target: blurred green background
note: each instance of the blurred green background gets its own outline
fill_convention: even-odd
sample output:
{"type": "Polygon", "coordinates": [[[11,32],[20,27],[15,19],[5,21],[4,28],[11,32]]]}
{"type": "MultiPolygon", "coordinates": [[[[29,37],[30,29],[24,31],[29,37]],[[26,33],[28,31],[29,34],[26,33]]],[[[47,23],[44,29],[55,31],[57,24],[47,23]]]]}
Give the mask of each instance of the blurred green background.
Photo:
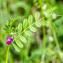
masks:
{"type": "MultiPolygon", "coordinates": [[[[5,42],[6,42],[6,38],[9,34],[13,36],[12,32],[13,33],[15,33],[15,30],[17,34],[17,36],[20,32],[20,28],[16,30],[16,29],[19,24],[23,22],[24,19],[29,17],[31,14],[34,18],[34,14],[37,12],[41,15],[40,16],[37,14],[36,13],[36,17],[35,19],[38,21],[37,26],[40,28],[37,28],[37,30],[38,31],[34,32],[36,30],[35,28],[32,28],[32,30],[33,32],[32,32],[26,31],[24,31],[28,33],[26,34],[29,36],[25,36],[25,33],[22,34],[22,35],[26,37],[27,40],[27,43],[26,43],[22,45],[19,46],[22,47],[23,45],[23,48],[20,48],[12,45],[12,44],[9,46],[10,48],[8,56],[8,63],[63,63],[63,0],[0,0],[0,63],[5,63],[6,59],[7,49],[6,51],[7,47],[7,46],[5,42]],[[41,18],[41,27],[39,21],[41,18]],[[20,52],[18,52],[14,49],[20,50],[20,52]],[[51,21],[52,24],[48,23],[51,21]],[[10,25],[11,24],[12,29],[11,27],[10,29],[10,25]],[[38,18],[39,16],[39,20],[38,18]],[[10,23],[9,25],[9,21],[10,23]],[[43,29],[44,27],[44,31],[43,29]],[[57,47],[58,46],[60,47],[57,47]]],[[[18,39],[13,42],[17,42],[15,41],[19,42],[18,39]]],[[[31,19],[28,21],[31,22],[31,19]]],[[[26,25],[24,25],[25,27],[26,29],[26,25]]],[[[26,41],[25,38],[24,41],[26,41]]],[[[34,24],[33,26],[35,26],[34,24]]]]}

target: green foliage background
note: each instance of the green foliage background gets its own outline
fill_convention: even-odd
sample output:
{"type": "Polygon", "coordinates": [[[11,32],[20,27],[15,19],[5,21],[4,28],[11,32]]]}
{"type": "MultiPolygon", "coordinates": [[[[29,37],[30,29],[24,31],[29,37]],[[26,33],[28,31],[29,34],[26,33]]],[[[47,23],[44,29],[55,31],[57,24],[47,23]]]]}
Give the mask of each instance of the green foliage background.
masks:
{"type": "Polygon", "coordinates": [[[61,0],[0,0],[0,63],[5,63],[7,56],[8,58],[7,63],[63,63],[63,1],[61,0]],[[14,41],[13,42],[12,44],[8,45],[6,44],[6,40],[7,36],[12,36],[14,41]],[[7,55],[7,50],[8,52],[8,56],[7,55]],[[9,47],[9,51],[8,51],[8,47],[9,47]]]}

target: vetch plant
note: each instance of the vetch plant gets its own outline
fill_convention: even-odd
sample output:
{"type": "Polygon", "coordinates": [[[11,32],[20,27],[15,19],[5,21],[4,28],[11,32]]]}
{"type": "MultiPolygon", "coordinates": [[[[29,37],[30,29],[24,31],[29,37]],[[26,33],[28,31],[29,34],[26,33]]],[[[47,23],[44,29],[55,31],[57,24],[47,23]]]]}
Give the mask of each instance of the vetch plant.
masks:
{"type": "Polygon", "coordinates": [[[14,23],[13,22],[15,22],[15,20],[11,21],[9,21],[5,28],[7,27],[10,27],[7,29],[5,31],[7,32],[8,31],[9,31],[8,34],[12,35],[12,36],[7,36],[6,44],[7,44],[8,48],[7,48],[7,51],[8,51],[7,53],[7,57],[6,57],[7,59],[6,59],[6,63],[8,62],[8,52],[9,52],[9,47],[10,47],[10,45],[13,45],[14,48],[15,48],[15,50],[19,52],[20,51],[19,49],[24,47],[22,46],[27,43],[27,38],[31,36],[29,33],[31,33],[31,32],[36,32],[38,28],[38,27],[41,27],[41,20],[40,21],[38,21],[39,18],[37,18],[38,17],[37,13],[35,14],[36,17],[35,18],[31,15],[28,17],[28,19],[26,18],[23,21],[22,23],[18,23],[18,26],[13,29],[13,25],[14,23]],[[16,36],[14,36],[14,34],[12,34],[13,32],[16,33],[16,36]],[[11,37],[13,36],[14,38],[11,37]],[[28,36],[28,37],[25,36],[28,36]],[[37,19],[36,19],[37,18],[37,19]],[[36,19],[36,20],[35,19],[36,19]],[[39,24],[40,23],[40,24],[39,24]]]}
{"type": "MultiPolygon", "coordinates": [[[[4,19],[5,23],[4,21],[4,24],[1,24],[0,27],[1,32],[0,35],[0,46],[2,46],[1,51],[2,53],[2,48],[4,48],[4,52],[6,49],[6,56],[4,58],[6,59],[5,62],[4,61],[0,63],[9,63],[9,62],[12,63],[17,63],[15,62],[20,63],[51,63],[49,62],[54,63],[52,62],[57,63],[58,63],[59,60],[59,63],[63,62],[62,59],[63,54],[62,53],[62,49],[61,51],[62,43],[61,45],[62,40],[63,30],[62,31],[63,25],[63,17],[59,15],[60,16],[56,16],[58,15],[56,11],[58,7],[55,5],[50,3],[54,1],[50,0],[52,1],[46,0],[31,0],[27,1],[29,0],[23,1],[24,0],[20,1],[16,0],[16,2],[13,2],[13,0],[11,1],[14,3],[9,2],[8,6],[6,7],[5,5],[6,8],[3,13],[4,15],[7,12],[8,19],[6,18],[7,20],[4,19]],[[33,3],[28,3],[28,2],[32,2],[33,3]],[[20,13],[25,13],[23,14],[20,13]]],[[[2,14],[1,18],[3,16],[2,14]]],[[[0,54],[2,54],[4,56],[1,52],[0,54]]],[[[0,61],[2,61],[1,59],[0,61]]],[[[3,8],[4,10],[4,7],[3,8]]]]}

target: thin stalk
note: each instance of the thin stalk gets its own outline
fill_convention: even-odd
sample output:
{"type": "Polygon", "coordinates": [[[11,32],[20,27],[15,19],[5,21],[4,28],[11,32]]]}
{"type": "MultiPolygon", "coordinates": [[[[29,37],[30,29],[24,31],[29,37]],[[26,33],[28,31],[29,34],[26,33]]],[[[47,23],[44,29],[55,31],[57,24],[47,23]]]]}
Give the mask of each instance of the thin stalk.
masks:
{"type": "MultiPolygon", "coordinates": [[[[46,46],[46,40],[45,42],[46,39],[45,28],[43,25],[43,31],[42,29],[43,33],[43,40],[42,47],[45,48],[46,46]]],[[[44,0],[38,0],[38,2],[40,6],[41,12],[40,11],[41,15],[42,19],[43,17],[43,21],[44,21],[44,17],[42,7],[43,3],[42,5],[43,1],[44,0]]]]}
{"type": "Polygon", "coordinates": [[[4,63],[8,63],[8,59],[9,51],[9,46],[7,46],[6,58],[6,62],[4,63]]]}
{"type": "MultiPolygon", "coordinates": [[[[45,50],[46,46],[45,36],[46,37],[45,31],[45,27],[43,25],[43,31],[42,29],[43,33],[43,39],[42,48],[44,48],[45,50]]],[[[38,2],[40,6],[41,12],[40,10],[41,16],[43,19],[44,22],[44,19],[42,7],[43,3],[42,5],[43,1],[44,0],[38,0],[38,2]]],[[[43,53],[44,57],[42,56],[42,60],[40,61],[44,61],[44,63],[45,63],[45,62],[44,58],[45,58],[45,52],[44,55],[43,53]]]]}
{"type": "Polygon", "coordinates": [[[55,30],[53,23],[52,25],[52,20],[50,23],[50,27],[53,33],[54,38],[57,48],[60,50],[59,42],[58,41],[55,30]]]}
{"type": "Polygon", "coordinates": [[[43,26],[43,47],[46,48],[46,39],[45,28],[43,26]]]}
{"type": "Polygon", "coordinates": [[[42,18],[43,16],[43,12],[42,7],[43,3],[42,5],[43,1],[44,0],[38,0],[38,2],[40,6],[41,11],[40,11],[42,18]]]}

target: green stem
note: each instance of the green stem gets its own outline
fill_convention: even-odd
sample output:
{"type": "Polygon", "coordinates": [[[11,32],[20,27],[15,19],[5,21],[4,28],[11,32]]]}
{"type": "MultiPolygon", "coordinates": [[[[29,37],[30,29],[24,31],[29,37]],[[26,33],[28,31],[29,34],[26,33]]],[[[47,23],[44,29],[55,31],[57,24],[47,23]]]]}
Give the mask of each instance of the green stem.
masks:
{"type": "Polygon", "coordinates": [[[57,48],[60,50],[60,48],[58,40],[56,35],[55,28],[52,22],[52,19],[50,23],[50,28],[52,31],[54,38],[57,48]]]}
{"type": "Polygon", "coordinates": [[[7,46],[6,58],[6,62],[4,63],[8,63],[8,58],[9,50],[9,46],[7,46]]]}
{"type": "Polygon", "coordinates": [[[42,5],[43,1],[44,0],[38,0],[38,2],[40,6],[41,12],[40,11],[42,18],[43,16],[43,12],[42,7],[43,3],[42,5]]]}
{"type": "MultiPolygon", "coordinates": [[[[42,42],[43,46],[41,47],[45,48],[46,46],[46,40],[45,42],[46,38],[45,31],[45,27],[43,25],[43,31],[42,29],[43,33],[43,44],[42,42]]],[[[41,10],[40,14],[41,12],[41,16],[43,19],[43,21],[45,21],[44,18],[42,6],[43,2],[43,0],[38,0],[39,5],[40,5],[41,10]]]]}
{"type": "MultiPolygon", "coordinates": [[[[45,31],[45,27],[43,25],[43,31],[42,29],[43,33],[43,39],[42,48],[44,48],[45,50],[46,46],[46,36],[45,31]]],[[[40,6],[41,12],[40,10],[41,16],[42,17],[44,22],[45,22],[43,12],[42,6],[43,4],[43,0],[38,0],[38,2],[40,6]]],[[[45,60],[44,60],[45,56],[45,52],[44,55],[43,53],[44,57],[43,56],[42,57],[42,61],[44,61],[44,62],[45,63],[45,60]]]]}
{"type": "Polygon", "coordinates": [[[45,28],[43,26],[43,48],[47,47],[46,46],[46,37],[45,32],[45,28]]]}
{"type": "Polygon", "coordinates": [[[54,26],[51,26],[51,27],[53,34],[56,45],[58,49],[60,48],[59,44],[55,31],[54,27],[53,29],[54,26]]]}

